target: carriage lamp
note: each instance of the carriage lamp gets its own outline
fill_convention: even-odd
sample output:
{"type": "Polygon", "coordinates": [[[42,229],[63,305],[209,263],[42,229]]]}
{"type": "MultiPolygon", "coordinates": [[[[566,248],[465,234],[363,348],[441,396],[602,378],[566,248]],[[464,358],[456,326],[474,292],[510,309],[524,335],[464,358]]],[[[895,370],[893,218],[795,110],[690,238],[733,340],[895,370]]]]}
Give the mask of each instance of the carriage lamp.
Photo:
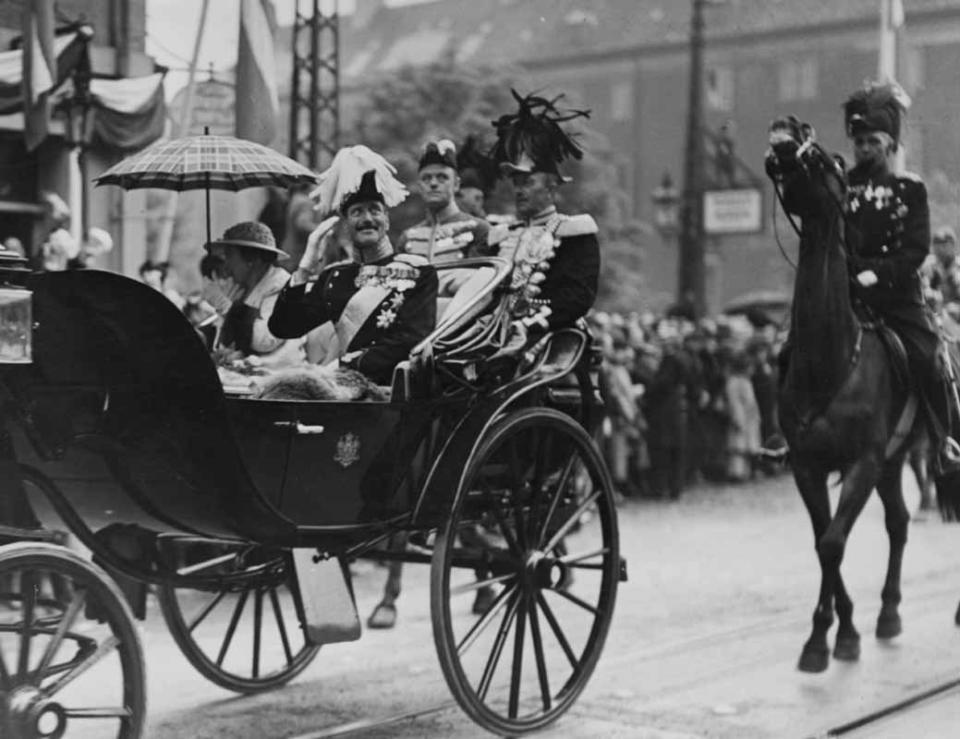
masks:
{"type": "Polygon", "coordinates": [[[17,254],[0,250],[0,364],[27,364],[32,362],[32,292],[20,284],[24,275],[29,273],[25,259],[17,254]]]}
{"type": "Polygon", "coordinates": [[[665,171],[658,187],[654,189],[651,196],[654,206],[654,222],[657,229],[663,236],[667,237],[677,233],[679,221],[679,193],[674,184],[669,172],[665,171]]]}

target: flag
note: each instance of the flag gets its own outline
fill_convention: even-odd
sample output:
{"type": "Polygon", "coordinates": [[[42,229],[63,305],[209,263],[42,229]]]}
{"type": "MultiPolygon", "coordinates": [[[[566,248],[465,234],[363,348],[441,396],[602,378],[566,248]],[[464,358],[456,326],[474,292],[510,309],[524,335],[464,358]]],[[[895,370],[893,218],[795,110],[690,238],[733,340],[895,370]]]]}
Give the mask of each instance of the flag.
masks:
{"type": "Polygon", "coordinates": [[[268,145],[276,138],[279,109],[274,51],[274,39],[275,21],[272,4],[267,0],[241,0],[240,28],[236,77],[235,128],[237,137],[268,145]]]}
{"type": "Polygon", "coordinates": [[[905,16],[902,0],[881,0],[881,15],[878,72],[878,79],[883,82],[897,82],[901,76],[902,67],[901,56],[902,39],[905,16]]]}
{"type": "Polygon", "coordinates": [[[48,133],[50,114],[49,94],[54,87],[57,74],[56,59],[54,47],[54,0],[34,0],[25,4],[22,13],[23,47],[23,66],[22,89],[24,108],[24,131],[27,149],[32,150],[41,143],[48,133]]]}

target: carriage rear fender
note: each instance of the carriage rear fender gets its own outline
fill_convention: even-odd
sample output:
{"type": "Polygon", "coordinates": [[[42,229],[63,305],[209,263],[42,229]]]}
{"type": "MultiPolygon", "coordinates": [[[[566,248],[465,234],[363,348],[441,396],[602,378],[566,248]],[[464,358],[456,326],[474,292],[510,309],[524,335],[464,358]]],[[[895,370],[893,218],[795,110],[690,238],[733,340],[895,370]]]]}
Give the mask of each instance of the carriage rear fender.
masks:
{"type": "Polygon", "coordinates": [[[445,520],[455,501],[455,496],[462,486],[470,461],[479,450],[495,420],[516,401],[534,390],[557,380],[572,372],[581,360],[590,341],[589,335],[581,329],[567,328],[550,334],[545,348],[532,369],[500,388],[471,408],[449,437],[432,464],[420,498],[414,509],[411,524],[419,528],[440,525],[445,520]]]}

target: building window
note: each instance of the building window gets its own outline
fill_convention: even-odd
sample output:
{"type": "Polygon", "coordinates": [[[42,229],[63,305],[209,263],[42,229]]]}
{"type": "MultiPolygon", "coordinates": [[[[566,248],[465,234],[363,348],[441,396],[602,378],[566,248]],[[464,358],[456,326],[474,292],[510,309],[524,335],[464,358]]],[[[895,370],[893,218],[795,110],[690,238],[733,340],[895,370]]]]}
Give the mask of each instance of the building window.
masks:
{"type": "Polygon", "coordinates": [[[633,87],[631,81],[628,80],[624,81],[616,81],[611,86],[611,104],[610,112],[612,120],[618,122],[623,122],[631,120],[633,116],[633,87]]]}
{"type": "Polygon", "coordinates": [[[721,66],[716,66],[707,70],[706,79],[706,98],[708,106],[713,110],[724,111],[732,111],[734,106],[734,73],[732,68],[721,66]]]}
{"type": "Polygon", "coordinates": [[[779,68],[779,98],[783,101],[808,100],[816,98],[818,93],[818,67],[816,58],[807,58],[805,59],[795,59],[782,61],[779,68]]]}

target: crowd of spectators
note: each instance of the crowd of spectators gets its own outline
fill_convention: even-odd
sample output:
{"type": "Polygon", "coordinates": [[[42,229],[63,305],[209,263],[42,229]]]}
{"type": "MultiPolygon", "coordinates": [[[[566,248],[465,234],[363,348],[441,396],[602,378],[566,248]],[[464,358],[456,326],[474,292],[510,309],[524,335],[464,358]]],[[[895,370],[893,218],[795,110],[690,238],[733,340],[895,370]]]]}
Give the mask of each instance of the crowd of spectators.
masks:
{"type": "Polygon", "coordinates": [[[603,349],[604,359],[600,373],[600,385],[606,413],[602,428],[602,446],[618,493],[625,497],[678,498],[685,487],[700,480],[715,482],[743,482],[758,475],[779,474],[779,468],[765,461],[758,451],[777,437],[777,354],[786,334],[773,321],[754,316],[723,316],[694,322],[681,317],[634,313],[627,315],[594,311],[587,317],[603,349]]]}

